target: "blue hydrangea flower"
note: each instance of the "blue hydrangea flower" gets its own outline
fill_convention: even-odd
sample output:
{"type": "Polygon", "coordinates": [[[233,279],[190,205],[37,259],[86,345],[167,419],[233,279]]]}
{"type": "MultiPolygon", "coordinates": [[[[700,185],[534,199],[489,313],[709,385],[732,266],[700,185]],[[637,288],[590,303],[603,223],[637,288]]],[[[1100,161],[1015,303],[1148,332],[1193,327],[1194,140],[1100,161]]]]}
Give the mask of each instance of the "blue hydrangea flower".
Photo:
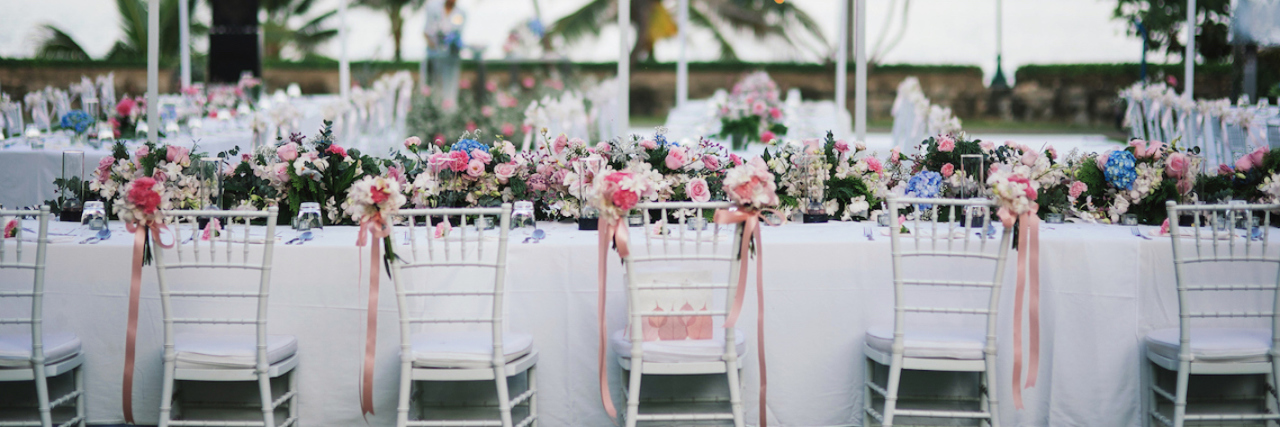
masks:
{"type": "MultiPolygon", "coordinates": [[[[925,170],[911,177],[907,184],[906,193],[907,197],[930,198],[935,198],[940,194],[943,177],[937,172],[925,170]]],[[[931,209],[933,205],[920,204],[919,209],[931,209]]]]}
{"type": "Polygon", "coordinates": [[[1104,175],[1107,182],[1117,188],[1128,190],[1132,190],[1132,186],[1137,176],[1135,162],[1136,160],[1133,154],[1127,151],[1115,151],[1110,154],[1104,169],[1104,175]]]}
{"type": "Polygon", "coordinates": [[[656,133],[654,140],[658,146],[663,147],[670,145],[678,145],[668,140],[664,134],[660,133],[656,133]]]}
{"type": "Polygon", "coordinates": [[[484,151],[489,151],[489,146],[472,139],[463,139],[452,145],[450,151],[461,151],[467,154],[469,160],[471,155],[472,150],[477,149],[484,151]]]}
{"type": "Polygon", "coordinates": [[[60,123],[63,128],[74,130],[78,135],[84,133],[94,122],[93,117],[81,110],[73,110],[62,116],[60,123]]]}

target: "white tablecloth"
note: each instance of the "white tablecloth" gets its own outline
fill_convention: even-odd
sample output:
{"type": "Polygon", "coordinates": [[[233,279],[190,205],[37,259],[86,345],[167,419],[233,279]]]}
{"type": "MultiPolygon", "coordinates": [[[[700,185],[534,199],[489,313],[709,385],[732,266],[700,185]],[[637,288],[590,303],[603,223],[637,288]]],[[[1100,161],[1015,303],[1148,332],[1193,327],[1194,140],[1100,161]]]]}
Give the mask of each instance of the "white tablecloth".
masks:
{"type": "MultiPolygon", "coordinates": [[[[1026,409],[1014,409],[1009,381],[1012,365],[1011,333],[1014,251],[1006,275],[999,332],[998,388],[1002,424],[1021,426],[1141,426],[1139,383],[1142,336],[1153,328],[1176,327],[1177,308],[1168,240],[1140,240],[1122,226],[1048,225],[1042,232],[1042,355],[1038,386],[1025,391],[1026,409]]],[[[891,323],[893,298],[888,237],[878,234],[871,243],[862,236],[863,224],[833,223],[822,225],[793,224],[764,230],[767,346],[771,426],[840,426],[861,424],[864,330],[871,325],[891,323]]],[[[596,234],[560,224],[543,224],[549,235],[541,244],[520,244],[523,235],[512,236],[507,287],[510,330],[533,334],[539,353],[540,422],[545,426],[609,426],[596,387],[596,234]]],[[[302,422],[316,427],[361,425],[357,380],[363,349],[364,313],[368,288],[358,284],[359,264],[369,258],[354,246],[355,228],[331,227],[305,246],[277,246],[272,279],[270,331],[299,337],[302,422]]],[[[132,237],[119,230],[112,239],[99,245],[55,244],[49,247],[45,320],[50,329],[76,332],[84,342],[90,422],[120,422],[120,391],[132,237]]],[[[153,266],[145,268],[134,402],[139,423],[155,423],[161,383],[162,322],[153,266]]],[[[380,301],[374,425],[393,425],[398,365],[398,324],[393,289],[385,278],[380,301]]],[[[744,383],[748,424],[756,424],[758,375],[755,345],[755,290],[748,293],[741,325],[748,338],[744,383]]],[[[620,263],[611,255],[608,313],[611,330],[623,326],[625,310],[620,263]]],[[[1274,275],[1274,269],[1245,267],[1228,272],[1242,279],[1274,275]]],[[[609,364],[615,399],[622,399],[619,369],[611,357],[609,364]]],[[[73,225],[60,222],[55,229],[66,230],[73,225]]]]}

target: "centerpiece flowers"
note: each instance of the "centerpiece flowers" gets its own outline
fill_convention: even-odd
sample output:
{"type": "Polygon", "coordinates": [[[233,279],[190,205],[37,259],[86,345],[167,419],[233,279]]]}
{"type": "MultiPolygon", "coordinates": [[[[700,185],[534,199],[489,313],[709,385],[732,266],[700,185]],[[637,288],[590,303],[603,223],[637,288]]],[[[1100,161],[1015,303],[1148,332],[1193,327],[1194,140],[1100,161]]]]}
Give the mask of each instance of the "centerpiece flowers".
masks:
{"type": "Polygon", "coordinates": [[[94,117],[82,110],[73,110],[62,116],[60,123],[61,128],[70,130],[75,133],[76,138],[83,138],[87,132],[94,127],[95,121],[94,117]]]}
{"type": "MultiPolygon", "coordinates": [[[[422,173],[415,177],[410,194],[415,205],[437,207],[497,206],[502,203],[529,196],[528,157],[518,156],[514,144],[502,139],[489,144],[480,142],[483,133],[478,131],[467,133],[446,150],[440,146],[429,146],[418,151],[420,156],[425,154],[426,165],[422,173]]],[[[412,138],[405,145],[415,145],[417,138],[412,138]]]]}
{"type": "Polygon", "coordinates": [[[762,142],[767,143],[787,133],[788,129],[783,123],[784,118],[778,87],[765,72],[759,71],[748,75],[734,85],[731,95],[717,100],[716,113],[722,125],[719,137],[731,139],[733,150],[743,150],[750,142],[762,142]]]}
{"type": "Polygon", "coordinates": [[[799,201],[820,193],[822,208],[831,219],[847,221],[867,217],[871,207],[878,204],[888,195],[893,176],[881,160],[866,152],[866,145],[860,142],[851,143],[836,139],[829,131],[824,140],[809,140],[802,143],[778,143],[765,150],[762,160],[775,177],[780,200],[779,205],[785,215],[801,207],[799,201]]]}
{"type": "Polygon", "coordinates": [[[1134,139],[1127,148],[1089,156],[1079,163],[1079,169],[1075,171],[1076,179],[1085,185],[1081,193],[1084,197],[1084,210],[1091,212],[1094,219],[1116,223],[1127,213],[1133,213],[1143,224],[1159,224],[1166,219],[1165,201],[1172,200],[1182,202],[1199,198],[1194,191],[1196,185],[1200,159],[1197,155],[1198,150],[1181,150],[1175,145],[1157,141],[1144,141],[1134,139]]]}

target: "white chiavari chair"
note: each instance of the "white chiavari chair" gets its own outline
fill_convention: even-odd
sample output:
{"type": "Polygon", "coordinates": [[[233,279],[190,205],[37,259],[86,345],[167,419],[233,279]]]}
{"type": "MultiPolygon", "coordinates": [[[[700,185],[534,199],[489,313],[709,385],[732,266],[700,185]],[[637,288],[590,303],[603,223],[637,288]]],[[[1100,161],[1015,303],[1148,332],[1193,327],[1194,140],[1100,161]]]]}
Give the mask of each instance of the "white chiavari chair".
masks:
{"type": "Polygon", "coordinates": [[[1276,397],[1277,360],[1280,338],[1280,294],[1277,290],[1278,277],[1264,283],[1233,283],[1216,269],[1237,270],[1250,264],[1269,265],[1272,270],[1280,267],[1280,253],[1268,253],[1268,239],[1272,212],[1280,209],[1280,204],[1179,205],[1169,200],[1167,206],[1178,297],[1179,327],[1152,331],[1145,338],[1146,357],[1143,390],[1147,419],[1153,419],[1163,425],[1180,427],[1189,422],[1208,422],[1227,423],[1280,421],[1276,397]],[[1266,402],[1263,412],[1224,413],[1219,410],[1187,413],[1188,389],[1191,375],[1251,375],[1266,376],[1266,402]],[[1158,367],[1176,374],[1175,389],[1171,392],[1157,380],[1158,367]],[[1260,218],[1262,227],[1247,227],[1248,231],[1236,230],[1236,220],[1251,224],[1260,218]],[[1172,417],[1159,409],[1161,400],[1172,404],[1172,417]],[[1178,219],[1192,216],[1191,230],[1180,227],[1178,219]],[[1232,294],[1240,296],[1229,301],[1209,299],[1232,294]],[[1267,305],[1266,309],[1248,310],[1248,305],[1267,305]],[[1254,325],[1238,324],[1249,318],[1258,319],[1254,325]],[[1204,323],[1219,323],[1208,327],[1204,323]]]}
{"type": "Polygon", "coordinates": [[[610,336],[618,361],[627,378],[625,426],[634,427],[639,422],[655,422],[664,425],[699,422],[730,421],[737,427],[745,425],[741,393],[741,357],[745,352],[745,335],[735,328],[714,327],[708,339],[659,340],[645,341],[644,322],[679,322],[684,318],[725,319],[736,296],[743,225],[720,226],[705,219],[703,212],[733,207],[730,202],[655,202],[638,204],[635,208],[644,213],[644,224],[653,224],[650,212],[660,214],[657,220],[664,231],[659,235],[650,229],[659,225],[650,225],[642,229],[643,239],[632,237],[629,256],[623,258],[627,286],[628,306],[627,329],[614,332],[610,336]],[[723,397],[704,398],[698,397],[642,401],[641,386],[643,375],[667,376],[682,375],[726,375],[729,396],[726,402],[723,397]],[[652,295],[664,292],[717,291],[725,291],[725,301],[712,301],[697,311],[685,311],[671,306],[666,310],[642,305],[642,301],[654,301],[652,295]],[[726,280],[701,280],[697,283],[670,283],[642,279],[649,269],[686,271],[725,268],[728,274],[726,280]],[[652,403],[654,412],[640,413],[640,403],[652,403]],[[688,222],[707,221],[706,230],[695,225],[691,231],[688,222]],[[678,223],[667,225],[667,219],[681,212],[678,223]],[[699,403],[682,407],[679,402],[699,403]]]}
{"type": "Polygon", "coordinates": [[[910,235],[903,235],[898,227],[889,227],[894,277],[894,320],[892,326],[873,326],[866,331],[863,349],[866,364],[863,403],[863,425],[869,425],[873,418],[884,426],[892,426],[899,417],[926,418],[957,418],[977,420],[983,425],[998,426],[998,408],[995,388],[997,312],[1007,253],[1011,244],[1012,228],[1006,228],[998,240],[986,232],[995,203],[986,199],[927,199],[890,197],[888,201],[888,212],[895,213],[908,206],[926,204],[932,220],[912,220],[910,235]],[[977,410],[897,408],[903,370],[962,372],[978,373],[980,398],[977,410]],[[986,305],[963,307],[959,295],[919,305],[926,295],[907,297],[908,289],[935,289],[939,287],[986,297],[986,305]],[[950,326],[908,324],[908,314],[937,316],[935,322],[945,318],[950,326]],[[888,366],[886,385],[877,384],[877,366],[888,366]],[[875,410],[876,395],[883,403],[883,411],[875,410]],[[931,268],[942,270],[940,274],[923,274],[931,268]],[[979,315],[983,323],[965,321],[979,315]],[[949,221],[938,220],[940,213],[948,214],[949,221]],[[966,273],[961,281],[955,278],[962,270],[966,273]],[[966,216],[971,219],[962,223],[959,219],[966,216]]]}
{"type": "Polygon", "coordinates": [[[164,322],[164,367],[159,426],[242,426],[287,427],[298,423],[296,366],[298,361],[296,337],[287,335],[268,335],[268,304],[277,214],[276,206],[264,211],[224,211],[176,210],[163,212],[173,232],[173,247],[167,249],[154,242],[151,246],[157,271],[164,322]],[[232,382],[257,382],[260,404],[251,406],[261,409],[261,421],[189,420],[186,411],[206,413],[225,408],[215,404],[205,409],[203,402],[185,402],[175,388],[177,381],[232,382]],[[198,218],[220,221],[222,230],[205,240],[198,218]],[[272,379],[289,375],[280,394],[273,390],[272,379]],[[209,310],[208,306],[217,306],[221,317],[196,317],[209,310]],[[288,404],[282,420],[277,421],[277,409],[288,404]],[[266,220],[266,226],[252,226],[253,220],[266,220]],[[242,332],[247,327],[252,327],[254,332],[242,332]],[[254,304],[235,304],[245,300],[254,304]]]}
{"type": "Polygon", "coordinates": [[[394,246],[397,258],[390,268],[395,286],[400,317],[400,375],[397,426],[486,426],[521,427],[537,425],[536,366],[539,356],[533,344],[533,335],[505,331],[504,306],[509,227],[512,205],[504,204],[496,208],[448,208],[399,210],[396,215],[407,227],[394,232],[393,237],[407,230],[407,241],[394,246]],[[428,414],[425,402],[419,402],[419,419],[409,420],[414,382],[456,382],[461,381],[495,381],[498,417],[483,413],[484,419],[462,419],[477,415],[467,409],[467,403],[443,400],[428,414]],[[415,274],[425,277],[446,277],[450,274],[475,273],[453,283],[416,286],[415,274]],[[491,311],[488,316],[461,313],[451,309],[478,300],[491,311]],[[510,396],[508,380],[526,372],[527,388],[514,397],[510,396]],[[447,235],[436,237],[431,222],[452,220],[457,223],[447,235]],[[496,231],[469,223],[469,217],[483,218],[475,222],[497,220],[496,231]],[[468,325],[490,325],[489,330],[458,330],[468,325]],[[521,417],[513,417],[513,412],[520,407],[525,410],[521,417]],[[415,331],[415,325],[422,325],[436,329],[415,331]],[[416,300],[423,309],[410,309],[416,300]],[[427,219],[421,228],[417,220],[422,217],[427,219]],[[423,419],[430,414],[433,420],[423,419]]]}
{"type": "Polygon", "coordinates": [[[24,244],[25,235],[19,225],[16,238],[0,239],[0,270],[19,271],[30,271],[33,277],[29,287],[19,280],[0,284],[0,299],[13,298],[30,298],[31,306],[29,316],[19,317],[22,313],[9,311],[0,314],[0,327],[14,325],[27,330],[15,332],[0,328],[0,382],[34,381],[36,406],[39,416],[33,420],[0,420],[0,426],[20,427],[84,426],[86,422],[83,373],[84,356],[81,350],[81,341],[75,334],[64,332],[49,333],[44,330],[43,321],[44,284],[48,235],[49,207],[42,207],[40,211],[0,210],[0,219],[16,218],[37,217],[39,224],[35,242],[24,244]],[[74,389],[56,398],[50,396],[49,378],[73,373],[74,389]],[[74,416],[54,424],[53,408],[74,403],[75,409],[74,416]]]}

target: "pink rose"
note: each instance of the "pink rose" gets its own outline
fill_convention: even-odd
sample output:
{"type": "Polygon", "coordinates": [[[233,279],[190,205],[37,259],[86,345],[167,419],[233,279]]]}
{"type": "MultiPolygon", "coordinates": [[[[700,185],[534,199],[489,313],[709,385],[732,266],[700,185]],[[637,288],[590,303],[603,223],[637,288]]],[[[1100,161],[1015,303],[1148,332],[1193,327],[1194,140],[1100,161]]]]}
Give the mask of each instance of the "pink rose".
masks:
{"type": "Polygon", "coordinates": [[[277,180],[282,182],[286,182],[290,180],[289,172],[290,168],[288,163],[280,162],[282,163],[275,163],[273,169],[274,174],[277,180]]]}
{"type": "Polygon", "coordinates": [[[1163,150],[1165,143],[1156,141],[1152,141],[1148,146],[1146,153],[1146,157],[1152,158],[1157,160],[1163,158],[1163,150]]]}
{"type": "Polygon", "coordinates": [[[466,173],[470,176],[474,178],[478,178],[484,173],[485,169],[484,163],[477,159],[472,159],[466,166],[466,173]]]}
{"type": "Polygon", "coordinates": [[[433,140],[434,144],[438,146],[442,146],[445,144],[444,135],[442,134],[436,134],[433,140]]]}
{"type": "Polygon", "coordinates": [[[1177,181],[1177,188],[1180,194],[1184,195],[1189,193],[1192,189],[1194,182],[1189,175],[1177,181]]]}
{"type": "Polygon", "coordinates": [[[402,168],[398,166],[393,166],[388,168],[387,173],[387,178],[395,181],[402,186],[407,183],[407,179],[402,168]]]}
{"type": "Polygon", "coordinates": [[[890,163],[895,164],[900,164],[900,149],[897,147],[892,148],[888,159],[890,163]]]}
{"type": "Polygon", "coordinates": [[[135,180],[132,184],[126,196],[127,200],[132,203],[140,210],[147,215],[153,214],[158,208],[161,201],[161,196],[153,188],[157,182],[155,179],[144,177],[135,180]]]}
{"type": "Polygon", "coordinates": [[[847,153],[850,148],[848,143],[842,140],[837,140],[833,146],[834,150],[842,154],[847,153]]]}
{"type": "Polygon", "coordinates": [[[942,166],[941,171],[941,175],[945,178],[949,178],[953,175],[954,171],[954,165],[950,163],[947,163],[942,166]]]}
{"type": "Polygon", "coordinates": [[[1171,228],[1169,219],[1167,217],[1163,222],[1161,226],[1159,231],[1160,235],[1168,235],[1170,232],[1170,228],[1171,228]]]}
{"type": "Polygon", "coordinates": [[[686,185],[686,193],[693,202],[706,202],[710,200],[711,196],[709,187],[704,178],[694,178],[686,185]]]}
{"type": "Polygon", "coordinates": [[[775,107],[772,107],[769,112],[771,118],[775,120],[775,121],[781,119],[782,117],[782,112],[779,108],[775,107]]]}
{"type": "Polygon", "coordinates": [[[105,183],[110,177],[110,172],[115,160],[113,156],[106,156],[100,159],[97,169],[98,177],[97,179],[99,183],[105,183]]]}
{"type": "Polygon", "coordinates": [[[1051,146],[1049,146],[1045,151],[1051,160],[1055,160],[1058,158],[1058,154],[1055,148],[1051,146]]]}
{"type": "Polygon", "coordinates": [[[979,146],[984,152],[988,152],[992,151],[996,148],[994,142],[988,141],[980,141],[979,146]]]}
{"type": "Polygon", "coordinates": [[[776,135],[771,131],[765,130],[761,135],[761,141],[765,143],[770,143],[776,139],[776,135]]]}
{"type": "Polygon", "coordinates": [[[745,163],[744,162],[742,158],[736,154],[731,153],[729,156],[730,160],[734,165],[735,167],[737,166],[741,166],[745,163]]]}
{"type": "Polygon", "coordinates": [[[18,219],[12,219],[5,223],[3,234],[4,235],[0,235],[0,238],[5,238],[16,237],[17,233],[16,230],[19,225],[18,219]]]}
{"type": "Polygon", "coordinates": [[[1133,151],[1136,157],[1146,157],[1147,147],[1147,142],[1143,140],[1135,139],[1130,141],[1128,145],[1134,149],[1133,151]]]}
{"type": "Polygon", "coordinates": [[[332,144],[326,149],[326,153],[332,154],[345,159],[348,155],[346,149],[336,144],[332,144]]]}
{"type": "Polygon", "coordinates": [[[1087,184],[1081,181],[1076,181],[1069,187],[1069,196],[1073,199],[1077,198],[1088,190],[1087,184]]]}
{"type": "Polygon", "coordinates": [[[594,148],[594,152],[603,154],[610,150],[608,142],[604,142],[602,141],[597,144],[594,148]]]}
{"type": "Polygon", "coordinates": [[[495,110],[492,106],[485,106],[481,108],[481,112],[482,116],[486,117],[490,117],[494,114],[495,110]]]}
{"type": "Polygon", "coordinates": [[[1234,171],[1231,166],[1230,166],[1226,164],[1220,164],[1219,169],[1218,168],[1219,175],[1230,175],[1234,173],[1234,171]]]}
{"type": "Polygon", "coordinates": [[[277,148],[277,154],[280,159],[284,161],[291,161],[295,160],[298,156],[298,144],[291,142],[277,148]]]}
{"type": "Polygon", "coordinates": [[[530,76],[527,76],[522,79],[522,86],[527,89],[532,89],[536,83],[534,78],[530,76]]]}
{"type": "Polygon", "coordinates": [[[868,156],[865,160],[868,170],[875,172],[879,174],[883,173],[884,168],[883,165],[877,158],[868,156]]]}
{"type": "Polygon", "coordinates": [[[1237,171],[1246,172],[1252,169],[1254,165],[1251,160],[1249,155],[1246,155],[1239,158],[1235,163],[1235,168],[1237,171]]]}
{"type": "Polygon", "coordinates": [[[613,193],[611,199],[614,206],[622,210],[629,210],[638,203],[638,194],[629,190],[618,190],[613,193]]]}
{"type": "Polygon", "coordinates": [[[1177,179],[1181,178],[1188,172],[1190,165],[1189,160],[1185,154],[1177,152],[1173,152],[1169,157],[1166,163],[1166,172],[1169,177],[1177,179]]]}
{"type": "Polygon", "coordinates": [[[515,132],[515,128],[513,124],[509,123],[504,123],[501,128],[501,132],[504,136],[509,137],[513,136],[515,132]]]}
{"type": "Polygon", "coordinates": [[[468,155],[464,152],[460,151],[454,151],[449,153],[450,160],[449,165],[450,169],[455,172],[461,172],[467,170],[469,159],[468,155]]]}
{"type": "Polygon", "coordinates": [[[569,146],[574,148],[585,147],[586,143],[583,139],[575,137],[569,140],[569,146]]]}
{"type": "Polygon", "coordinates": [[[555,185],[564,185],[565,179],[569,172],[567,169],[559,169],[552,173],[550,178],[550,182],[555,185]]]}
{"type": "Polygon", "coordinates": [[[145,146],[141,146],[135,153],[135,156],[139,158],[147,156],[149,153],[149,147],[144,145],[145,146]]]}
{"type": "Polygon", "coordinates": [[[1263,166],[1263,161],[1268,151],[1268,149],[1264,147],[1261,147],[1248,154],[1252,164],[1256,167],[1260,167],[1263,166]]]}
{"type": "Polygon", "coordinates": [[[721,166],[719,159],[717,157],[710,155],[705,155],[702,159],[703,164],[710,170],[713,171],[719,170],[721,166]]]}
{"type": "Polygon", "coordinates": [[[451,222],[444,220],[437,224],[434,230],[434,238],[444,238],[448,235],[452,228],[451,222]]]}
{"type": "Polygon", "coordinates": [[[953,151],[955,147],[955,143],[954,139],[948,136],[942,136],[938,141],[938,145],[937,149],[941,152],[949,152],[953,151]]]}
{"type": "Polygon", "coordinates": [[[767,111],[766,105],[761,102],[757,102],[752,105],[752,111],[753,115],[759,116],[763,116],[767,111]]]}
{"type": "Polygon", "coordinates": [[[515,148],[514,144],[509,141],[502,141],[502,152],[509,156],[515,156],[516,152],[516,148],[515,148]]]}
{"type": "Polygon", "coordinates": [[[667,156],[665,159],[665,164],[669,169],[676,170],[684,166],[687,162],[686,153],[683,147],[677,147],[670,149],[667,156]]]}
{"type": "Polygon", "coordinates": [[[1034,151],[1028,150],[1023,153],[1021,159],[1021,163],[1026,166],[1034,166],[1040,155],[1034,151]]]}
{"type": "Polygon", "coordinates": [[[1097,156],[1096,161],[1098,168],[1104,170],[1106,169],[1106,165],[1109,159],[1110,152],[1106,152],[1108,153],[1103,153],[1097,156]]]}
{"type": "Polygon", "coordinates": [[[558,155],[563,153],[568,146],[568,138],[565,134],[561,134],[554,140],[553,145],[553,152],[558,155]]]}
{"type": "Polygon", "coordinates": [[[407,148],[412,148],[420,146],[422,142],[420,138],[416,136],[411,136],[404,141],[404,146],[407,148]]]}
{"type": "Polygon", "coordinates": [[[642,147],[648,150],[652,150],[657,148],[657,145],[655,141],[645,139],[647,140],[642,140],[640,143],[641,147],[642,147]]]}
{"type": "Polygon", "coordinates": [[[490,153],[486,151],[479,149],[473,149],[470,154],[472,160],[479,160],[483,164],[487,165],[492,162],[492,157],[490,153]]]}
{"type": "Polygon", "coordinates": [[[487,82],[485,86],[487,91],[491,92],[495,92],[497,89],[497,85],[496,81],[491,80],[487,82]]]}
{"type": "Polygon", "coordinates": [[[509,179],[516,173],[516,165],[513,163],[500,163],[494,167],[494,173],[500,183],[507,183],[509,179]]]}

